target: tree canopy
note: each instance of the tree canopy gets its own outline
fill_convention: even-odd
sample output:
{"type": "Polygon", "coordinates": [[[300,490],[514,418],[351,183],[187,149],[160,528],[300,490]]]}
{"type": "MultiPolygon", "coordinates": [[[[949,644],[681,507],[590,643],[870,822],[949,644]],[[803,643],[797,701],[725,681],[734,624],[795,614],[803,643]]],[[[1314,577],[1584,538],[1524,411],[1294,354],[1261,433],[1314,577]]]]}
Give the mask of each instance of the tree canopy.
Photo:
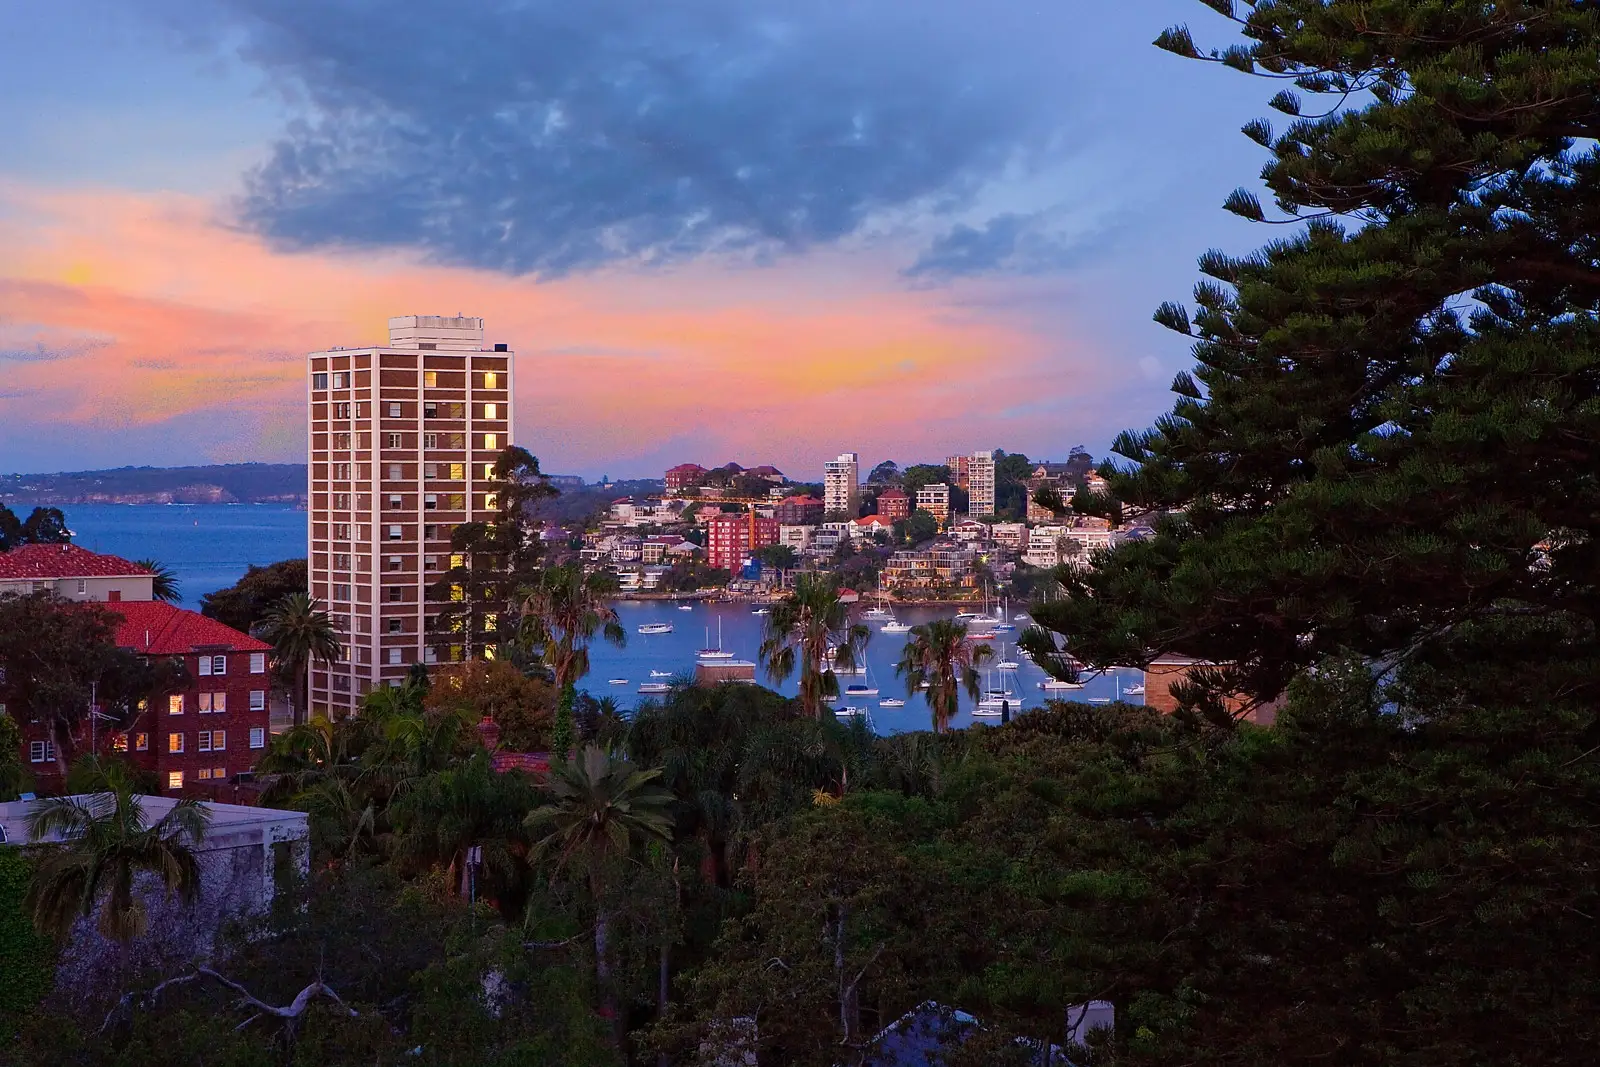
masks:
{"type": "Polygon", "coordinates": [[[305,593],[309,589],[306,559],[291,559],[263,566],[250,565],[244,575],[231,586],[204,595],[201,599],[201,613],[245,633],[250,633],[264,621],[269,611],[285,597],[293,593],[305,593]]]}

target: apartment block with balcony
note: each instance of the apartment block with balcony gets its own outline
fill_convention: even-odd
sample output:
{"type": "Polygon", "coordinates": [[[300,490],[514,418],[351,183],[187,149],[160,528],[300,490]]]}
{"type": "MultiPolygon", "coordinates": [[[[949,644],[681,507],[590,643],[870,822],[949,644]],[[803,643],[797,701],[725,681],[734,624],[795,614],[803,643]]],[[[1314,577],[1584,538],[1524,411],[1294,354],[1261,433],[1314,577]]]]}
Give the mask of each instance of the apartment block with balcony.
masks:
{"type": "Polygon", "coordinates": [[[969,495],[969,515],[977,517],[995,514],[996,499],[995,462],[993,450],[974,452],[968,459],[967,471],[968,475],[967,487],[969,495]]]}
{"type": "Polygon", "coordinates": [[[842,453],[834,460],[827,461],[824,466],[824,510],[828,513],[843,513],[852,518],[856,516],[860,503],[859,472],[859,455],[853,452],[842,453]]]}
{"type": "Polygon", "coordinates": [[[504,343],[485,347],[482,319],[472,317],[407,316],[390,319],[388,345],[313,352],[308,357],[308,546],[310,593],[332,614],[346,650],[344,662],[313,667],[311,704],[318,711],[349,711],[375,686],[401,683],[413,664],[451,658],[461,652],[437,626],[438,601],[429,601],[429,591],[453,565],[450,538],[458,524],[488,520],[496,511],[493,464],[512,438],[514,355],[504,343]]]}
{"type": "Polygon", "coordinates": [[[707,561],[710,568],[721,569],[737,574],[745,561],[756,549],[778,543],[780,526],[776,519],[750,512],[719,515],[707,522],[707,561]]]}
{"type": "Polygon", "coordinates": [[[950,514],[950,486],[945,483],[935,483],[918,487],[916,495],[916,509],[929,511],[941,524],[948,522],[950,514]]]}

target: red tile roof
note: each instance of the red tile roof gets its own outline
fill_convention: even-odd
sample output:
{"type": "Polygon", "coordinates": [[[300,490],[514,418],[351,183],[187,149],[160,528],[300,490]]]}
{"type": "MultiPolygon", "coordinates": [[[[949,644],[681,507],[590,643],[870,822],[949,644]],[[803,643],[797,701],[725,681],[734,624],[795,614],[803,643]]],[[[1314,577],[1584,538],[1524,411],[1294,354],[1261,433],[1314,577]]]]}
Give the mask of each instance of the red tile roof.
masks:
{"type": "Polygon", "coordinates": [[[105,605],[111,612],[124,618],[115,637],[119,646],[154,655],[180,655],[202,648],[225,648],[231,651],[266,652],[272,648],[268,644],[198,613],[158,601],[124,602],[105,605]]]}
{"type": "Polygon", "coordinates": [[[530,774],[541,775],[547,774],[549,770],[549,753],[526,753],[497,751],[491,754],[491,766],[496,773],[504,773],[513,769],[520,770],[530,774]]]}
{"type": "Polygon", "coordinates": [[[137,564],[121,557],[95,553],[72,544],[31,544],[19,546],[0,554],[0,580],[51,579],[93,577],[143,576],[151,573],[137,564]]]}
{"type": "Polygon", "coordinates": [[[891,488],[880,493],[878,497],[880,500],[885,499],[902,499],[909,500],[907,494],[900,490],[891,488]]]}

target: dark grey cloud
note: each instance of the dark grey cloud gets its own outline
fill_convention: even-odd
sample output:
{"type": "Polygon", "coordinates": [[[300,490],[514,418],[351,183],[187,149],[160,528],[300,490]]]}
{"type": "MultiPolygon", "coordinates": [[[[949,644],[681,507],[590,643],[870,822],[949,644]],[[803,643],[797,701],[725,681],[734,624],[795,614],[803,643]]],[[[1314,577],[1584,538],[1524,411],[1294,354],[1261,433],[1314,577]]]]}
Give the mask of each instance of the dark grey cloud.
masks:
{"type": "Polygon", "coordinates": [[[421,0],[404,4],[366,0],[221,0],[233,21],[220,28],[302,111],[248,181],[239,209],[240,222],[287,247],[419,247],[438,261],[548,277],[613,262],[668,263],[719,251],[772,256],[855,235],[876,218],[937,217],[968,206],[975,191],[1052,153],[1061,114],[1061,65],[1050,40],[1065,27],[1039,23],[1046,7],[1017,0],[671,0],[421,0]]]}
{"type": "Polygon", "coordinates": [[[1113,233],[1115,225],[1101,226],[1089,234],[1070,238],[1052,230],[1049,212],[1027,214],[1009,213],[997,215],[981,225],[958,224],[934,240],[903,275],[930,282],[980,274],[1039,274],[1076,267],[1104,248],[1105,239],[1113,233]]]}

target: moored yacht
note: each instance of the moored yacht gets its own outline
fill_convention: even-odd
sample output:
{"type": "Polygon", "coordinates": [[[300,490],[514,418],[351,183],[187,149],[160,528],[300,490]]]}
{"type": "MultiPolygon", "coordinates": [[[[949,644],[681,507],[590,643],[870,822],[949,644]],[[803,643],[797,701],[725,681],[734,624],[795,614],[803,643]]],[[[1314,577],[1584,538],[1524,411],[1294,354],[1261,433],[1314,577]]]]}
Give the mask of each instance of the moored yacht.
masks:
{"type": "Polygon", "coordinates": [[[665,634],[673,632],[673,624],[662,622],[645,623],[637,628],[636,632],[641,635],[654,635],[665,634]]]}

